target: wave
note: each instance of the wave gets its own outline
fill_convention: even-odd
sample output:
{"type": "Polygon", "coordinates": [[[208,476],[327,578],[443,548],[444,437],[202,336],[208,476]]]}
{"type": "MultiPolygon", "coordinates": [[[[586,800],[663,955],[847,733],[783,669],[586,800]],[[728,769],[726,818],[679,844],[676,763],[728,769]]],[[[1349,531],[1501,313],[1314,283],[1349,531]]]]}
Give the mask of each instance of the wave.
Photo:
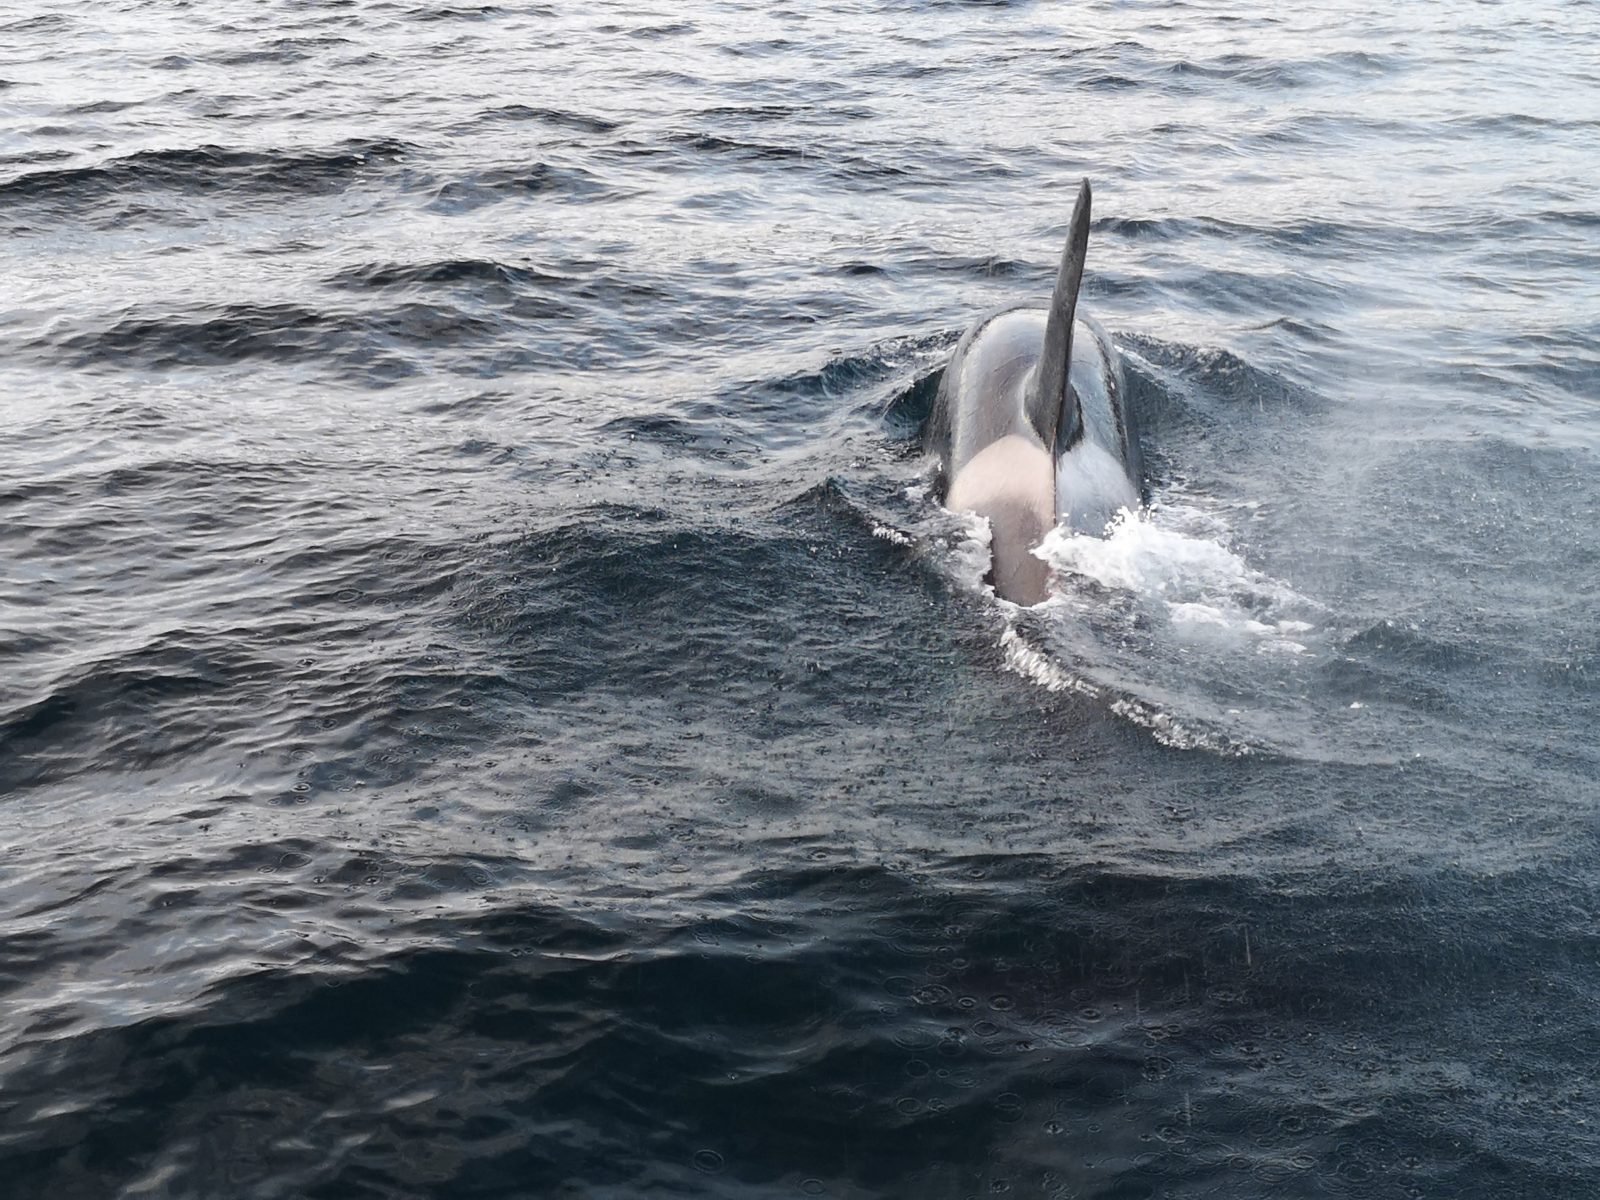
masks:
{"type": "Polygon", "coordinates": [[[170,191],[182,194],[204,194],[225,191],[264,196],[323,193],[342,189],[371,171],[403,160],[414,148],[400,141],[351,139],[327,151],[294,151],[246,150],[207,144],[194,147],[144,150],[95,165],[30,171],[0,181],[0,202],[12,204],[48,203],[74,213],[91,211],[113,196],[130,199],[151,191],[170,191]]]}
{"type": "Polygon", "coordinates": [[[461,214],[511,199],[535,196],[546,199],[596,202],[617,197],[623,194],[595,173],[580,167],[549,162],[538,162],[528,166],[486,168],[465,176],[426,185],[431,196],[427,208],[440,213],[461,214]]]}
{"type": "Polygon", "coordinates": [[[589,134],[604,134],[614,132],[623,127],[623,122],[594,114],[550,107],[532,106],[518,103],[483,110],[479,115],[479,121],[502,122],[515,124],[527,122],[589,134]]]}
{"type": "Polygon", "coordinates": [[[24,349],[37,355],[62,358],[79,368],[122,371],[132,367],[163,369],[190,366],[225,365],[266,358],[276,363],[290,362],[334,364],[374,381],[409,373],[414,369],[394,347],[401,344],[422,348],[441,343],[458,344],[488,341],[500,327],[496,321],[438,302],[415,302],[358,311],[323,309],[294,304],[238,304],[198,308],[188,313],[125,313],[104,328],[54,329],[23,344],[24,349]]]}
{"type": "Polygon", "coordinates": [[[66,1172],[53,1148],[71,1139],[100,1170],[134,1181],[148,1173],[200,1194],[263,1175],[300,1193],[650,1191],[759,1196],[876,1190],[887,1177],[921,1195],[945,1195],[952,1162],[974,1164],[960,1185],[1001,1194],[1020,1178],[1053,1195],[1088,1175],[1119,1193],[1214,1184],[1225,1160],[1209,1152],[1221,1132],[1233,1189],[1268,1196],[1286,1187],[1361,1195],[1419,1179],[1478,1196],[1485,1161],[1550,1195],[1568,1192],[1594,1139],[1579,1121],[1549,1154],[1550,1105],[1581,1107],[1582,1069],[1553,1069],[1548,1029],[1510,1035],[1508,1062],[1475,1063],[1469,1089],[1447,1032],[1464,1018],[1522,1031],[1528,981],[1539,979],[1544,1010],[1577,1018],[1590,935],[1567,905],[1523,909],[1537,880],[1419,872],[1389,861],[1274,874],[1191,873],[1147,850],[1144,863],[1089,861],[1092,851],[895,853],[876,863],[836,837],[763,844],[761,861],[718,885],[607,883],[580,891],[576,871],[529,873],[511,852],[398,854],[297,834],[177,855],[151,878],[117,877],[99,893],[71,892],[74,923],[41,911],[11,944],[6,1064],[15,1173],[36,1192],[66,1172]],[[164,972],[124,972],[106,992],[79,989],[49,1008],[23,982],[119,955],[163,947],[164,972]],[[251,1101],[227,1117],[276,1147],[269,1164],[214,1152],[219,1090],[251,1101]],[[1532,1061],[1549,1073],[1537,1105],[1496,1105],[1532,1061]],[[852,1154],[818,1153],[845,1121],[866,1136],[852,1154]],[[1375,1111],[1372,1076],[1386,1070],[1383,1112],[1375,1111]],[[1482,984],[1462,1000],[1462,973],[1482,984]]]}

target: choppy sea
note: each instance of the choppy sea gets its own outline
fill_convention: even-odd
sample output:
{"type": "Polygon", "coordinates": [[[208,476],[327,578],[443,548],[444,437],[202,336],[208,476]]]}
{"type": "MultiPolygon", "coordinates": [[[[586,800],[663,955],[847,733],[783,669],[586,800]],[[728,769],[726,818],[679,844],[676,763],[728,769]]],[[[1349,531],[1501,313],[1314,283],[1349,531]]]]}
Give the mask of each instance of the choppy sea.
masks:
{"type": "Polygon", "coordinates": [[[1021,1197],[1595,1197],[1600,1180],[1600,7],[1577,0],[1402,5],[854,0],[485,4],[12,0],[0,22],[0,1193],[23,1198],[1021,1197]],[[1101,539],[1054,536],[1059,595],[1019,611],[984,589],[982,527],[937,508],[918,429],[962,327],[994,304],[1047,296],[1079,178],[1097,195],[1084,302],[1119,346],[1145,446],[1148,503],[1101,539]]]}

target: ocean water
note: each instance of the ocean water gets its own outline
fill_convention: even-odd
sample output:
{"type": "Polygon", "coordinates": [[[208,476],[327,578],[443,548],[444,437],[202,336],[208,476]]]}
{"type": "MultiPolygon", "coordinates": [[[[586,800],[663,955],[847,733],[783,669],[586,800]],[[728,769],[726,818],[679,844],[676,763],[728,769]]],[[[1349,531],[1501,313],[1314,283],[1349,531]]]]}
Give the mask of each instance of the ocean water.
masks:
{"type": "Polygon", "coordinates": [[[16,1],[0,14],[0,1193],[20,1197],[1590,1197],[1600,1193],[1600,586],[1600,9],[1588,2],[1344,4],[921,2],[498,4],[16,1]],[[1079,178],[1097,194],[1084,304],[1115,338],[1143,434],[1148,503],[1101,539],[1052,537],[1060,594],[1033,611],[1002,605],[981,585],[984,529],[936,507],[918,433],[943,360],[967,321],[996,303],[1047,295],[1079,178]]]}

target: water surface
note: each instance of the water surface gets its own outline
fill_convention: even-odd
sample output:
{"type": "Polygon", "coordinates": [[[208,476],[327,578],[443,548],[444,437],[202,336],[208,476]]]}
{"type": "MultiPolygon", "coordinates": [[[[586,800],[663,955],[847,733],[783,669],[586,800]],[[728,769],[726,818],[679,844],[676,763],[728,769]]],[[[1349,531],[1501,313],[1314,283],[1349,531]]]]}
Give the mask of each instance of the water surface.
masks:
{"type": "Polygon", "coordinates": [[[435,6],[375,2],[77,6],[28,0],[0,19],[0,797],[0,1160],[18,1195],[202,1197],[871,1196],[1590,1197],[1600,1182],[1598,1055],[1600,496],[1600,38],[1591,4],[1437,4],[1382,15],[1331,2],[1279,13],[1222,4],[747,3],[435,6]],[[917,432],[938,371],[964,324],[993,304],[1047,294],[1079,178],[1097,190],[1085,302],[1119,344],[1144,435],[1149,506],[1103,539],[1054,538],[1059,597],[1019,613],[982,588],[982,530],[934,505],[917,432]]]}

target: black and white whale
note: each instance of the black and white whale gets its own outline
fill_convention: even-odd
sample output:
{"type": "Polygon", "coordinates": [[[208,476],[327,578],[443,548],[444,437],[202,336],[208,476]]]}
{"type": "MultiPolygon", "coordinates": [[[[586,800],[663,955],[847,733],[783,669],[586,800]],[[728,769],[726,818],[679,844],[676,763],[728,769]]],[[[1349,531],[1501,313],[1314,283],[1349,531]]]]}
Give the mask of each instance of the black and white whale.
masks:
{"type": "Polygon", "coordinates": [[[1098,325],[1076,312],[1090,224],[1091,193],[1087,179],[1081,185],[1049,307],[1024,304],[1004,307],[983,317],[963,334],[945,371],[925,432],[927,447],[939,456],[941,500],[946,508],[986,517],[991,531],[991,580],[998,596],[1022,605],[1036,604],[1048,596],[1048,567],[1033,551],[1056,524],[1098,537],[1121,509],[1137,509],[1141,495],[1138,436],[1125,405],[1121,366],[1108,337],[1098,325]]]}

